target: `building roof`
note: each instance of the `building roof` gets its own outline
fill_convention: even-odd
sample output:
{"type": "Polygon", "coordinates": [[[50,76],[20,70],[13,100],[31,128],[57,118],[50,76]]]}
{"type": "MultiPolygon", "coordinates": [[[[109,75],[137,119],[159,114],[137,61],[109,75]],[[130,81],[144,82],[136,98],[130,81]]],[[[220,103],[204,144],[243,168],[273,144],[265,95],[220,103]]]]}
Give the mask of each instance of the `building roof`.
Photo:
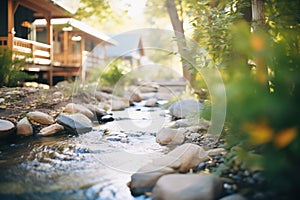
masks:
{"type": "Polygon", "coordinates": [[[106,54],[109,57],[132,57],[137,59],[141,57],[143,53],[140,52],[143,51],[141,35],[137,34],[129,33],[128,34],[110,35],[112,38],[118,42],[118,45],[114,46],[111,46],[107,47],[106,54]]]}
{"type": "MultiPolygon", "coordinates": [[[[103,41],[108,44],[112,45],[116,45],[119,43],[107,35],[92,27],[82,22],[72,18],[58,18],[56,19],[51,19],[51,24],[54,25],[69,25],[97,39],[99,39],[103,41]]],[[[37,19],[39,20],[35,20],[34,24],[38,26],[45,26],[47,22],[46,21],[45,19],[37,19]]]]}
{"type": "Polygon", "coordinates": [[[60,3],[56,2],[57,0],[24,0],[20,1],[17,1],[17,3],[34,11],[35,12],[34,16],[36,17],[34,18],[43,18],[47,17],[45,15],[46,13],[49,17],[54,18],[70,17],[70,16],[75,13],[73,12],[68,8],[60,3]]]}

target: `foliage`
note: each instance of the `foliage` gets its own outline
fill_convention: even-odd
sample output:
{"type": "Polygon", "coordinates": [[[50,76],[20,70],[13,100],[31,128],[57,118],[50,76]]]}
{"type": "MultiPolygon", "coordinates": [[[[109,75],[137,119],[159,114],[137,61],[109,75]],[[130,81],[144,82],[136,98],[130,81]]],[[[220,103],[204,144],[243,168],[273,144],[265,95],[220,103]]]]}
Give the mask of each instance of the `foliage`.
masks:
{"type": "Polygon", "coordinates": [[[124,73],[122,69],[120,60],[117,60],[108,65],[107,70],[104,70],[99,78],[99,82],[101,86],[115,86],[121,79],[124,74],[122,73],[124,73]]]}
{"type": "MultiPolygon", "coordinates": [[[[195,59],[198,67],[222,67],[227,97],[227,114],[224,132],[226,138],[227,148],[239,147],[230,152],[230,158],[225,160],[227,166],[222,165],[223,168],[229,168],[236,159],[245,166],[252,167],[254,163],[256,168],[263,167],[270,184],[277,191],[288,197],[300,197],[300,192],[297,188],[300,184],[300,174],[298,170],[300,166],[299,129],[300,122],[298,105],[300,100],[300,81],[298,77],[300,73],[300,19],[299,0],[293,0],[288,2],[276,0],[265,0],[265,7],[266,27],[255,33],[251,32],[250,24],[242,20],[242,9],[248,6],[247,1],[228,0],[220,1],[212,6],[211,1],[199,1],[190,7],[190,14],[195,18],[191,22],[194,28],[194,39],[201,48],[190,47],[195,53],[195,59]],[[257,63],[251,66],[246,62],[250,59],[256,61],[261,60],[268,70],[268,79],[266,83],[260,81],[257,63]]],[[[203,117],[210,118],[210,107],[209,102],[203,113],[203,117]]]]}
{"type": "Polygon", "coordinates": [[[88,18],[92,16],[98,16],[96,17],[100,20],[108,19],[106,18],[112,14],[112,11],[107,0],[80,0],[80,4],[81,4],[75,14],[78,18],[88,18]]]}
{"type": "Polygon", "coordinates": [[[122,6],[118,6],[123,3],[116,0],[80,0],[80,4],[76,13],[75,12],[75,17],[83,21],[88,22],[88,24],[98,29],[104,30],[108,33],[118,33],[126,31],[130,31],[127,29],[133,24],[135,24],[135,20],[130,18],[127,14],[128,14],[128,10],[122,6]],[[113,4],[116,4],[116,8],[114,8],[113,4]]]}
{"type": "Polygon", "coordinates": [[[194,28],[193,38],[201,48],[196,50],[196,54],[195,59],[199,67],[226,67],[231,59],[232,47],[231,41],[232,37],[230,28],[232,24],[242,17],[241,9],[248,5],[244,3],[240,5],[238,10],[236,7],[236,0],[229,0],[220,2],[217,4],[212,5],[210,0],[204,1],[198,1],[197,3],[190,6],[194,18],[191,22],[194,28]]]}
{"type": "Polygon", "coordinates": [[[0,51],[0,87],[7,86],[9,87],[16,86],[22,81],[23,81],[29,78],[29,76],[25,72],[21,71],[22,67],[26,64],[24,59],[13,59],[13,53],[10,49],[6,48],[1,48],[0,51]]]}
{"type": "Polygon", "coordinates": [[[236,57],[231,61],[231,65],[228,69],[230,80],[228,80],[226,85],[227,91],[228,110],[227,115],[227,128],[228,128],[226,141],[231,146],[240,145],[242,150],[247,153],[240,154],[240,159],[250,163],[246,158],[250,151],[261,154],[263,158],[259,160],[260,165],[264,168],[270,184],[275,187],[277,191],[287,196],[291,195],[299,197],[300,195],[298,188],[300,178],[300,174],[298,170],[300,166],[299,129],[300,120],[299,115],[298,103],[300,99],[300,82],[298,76],[300,73],[300,62],[299,55],[300,49],[299,20],[291,17],[299,16],[299,10],[289,9],[296,1],[288,2],[292,4],[283,10],[282,3],[274,5],[274,1],[269,1],[266,5],[267,10],[273,10],[276,6],[281,5],[275,12],[267,12],[268,22],[269,26],[262,32],[255,34],[249,32],[250,28],[246,23],[235,24],[231,30],[235,40],[233,43],[233,53],[236,57]],[[260,81],[256,69],[250,71],[250,68],[244,60],[245,57],[254,59],[258,57],[263,59],[268,68],[268,81],[267,85],[260,81]],[[277,18],[278,11],[282,17],[277,18]],[[288,16],[287,20],[284,15],[288,16]]]}

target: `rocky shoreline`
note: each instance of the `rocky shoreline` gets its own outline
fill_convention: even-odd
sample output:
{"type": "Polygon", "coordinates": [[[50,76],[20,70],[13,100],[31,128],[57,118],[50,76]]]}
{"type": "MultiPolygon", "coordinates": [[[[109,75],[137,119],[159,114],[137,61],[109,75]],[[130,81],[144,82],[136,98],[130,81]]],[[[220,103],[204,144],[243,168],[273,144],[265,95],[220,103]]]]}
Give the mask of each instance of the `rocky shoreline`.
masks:
{"type": "MultiPolygon", "coordinates": [[[[144,195],[154,199],[220,199],[224,200],[265,199],[275,196],[271,193],[264,194],[248,190],[255,185],[260,186],[266,184],[265,180],[259,171],[249,171],[236,167],[223,171],[217,175],[213,172],[223,163],[228,151],[224,147],[225,140],[206,133],[211,122],[205,120],[193,121],[188,116],[193,112],[198,112],[204,108],[202,104],[194,100],[184,100],[173,103],[169,108],[169,113],[174,120],[155,134],[156,142],[172,150],[161,158],[153,160],[150,164],[144,166],[131,176],[131,180],[128,185],[133,196],[144,195]]],[[[62,134],[76,135],[90,132],[96,124],[102,124],[114,120],[113,111],[126,109],[136,102],[146,101],[144,106],[149,107],[157,106],[158,97],[167,95],[157,93],[157,86],[145,86],[141,89],[134,88],[122,97],[114,95],[109,91],[83,91],[72,94],[70,90],[62,91],[62,88],[71,87],[66,85],[49,90],[44,90],[33,88],[5,88],[1,89],[0,111],[1,115],[0,126],[1,141],[11,137],[44,137],[62,134]]]]}

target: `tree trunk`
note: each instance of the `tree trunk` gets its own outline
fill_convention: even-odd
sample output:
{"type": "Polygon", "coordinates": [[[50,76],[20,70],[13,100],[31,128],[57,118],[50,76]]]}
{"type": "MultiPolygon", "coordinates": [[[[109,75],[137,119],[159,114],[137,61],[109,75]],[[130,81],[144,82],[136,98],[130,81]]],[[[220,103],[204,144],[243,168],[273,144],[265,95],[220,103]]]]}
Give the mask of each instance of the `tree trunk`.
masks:
{"type": "Polygon", "coordinates": [[[186,49],[187,46],[183,27],[183,21],[180,20],[178,14],[176,6],[174,0],[166,0],[166,4],[168,12],[172,25],[175,35],[177,42],[178,50],[182,60],[183,76],[188,82],[192,87],[193,85],[193,77],[192,75],[189,71],[189,61],[191,61],[191,55],[189,55],[186,49]]]}
{"type": "MultiPolygon", "coordinates": [[[[264,29],[265,22],[264,9],[264,1],[262,0],[252,0],[252,21],[253,33],[258,36],[256,37],[261,37],[259,33],[263,31],[264,29]]],[[[267,86],[268,84],[268,74],[267,67],[265,63],[265,58],[261,55],[257,55],[256,59],[255,57],[256,67],[256,72],[258,81],[262,84],[267,86]]]]}
{"type": "Polygon", "coordinates": [[[252,24],[254,32],[259,31],[259,30],[263,29],[265,23],[264,8],[264,1],[262,0],[252,0],[252,24]]]}

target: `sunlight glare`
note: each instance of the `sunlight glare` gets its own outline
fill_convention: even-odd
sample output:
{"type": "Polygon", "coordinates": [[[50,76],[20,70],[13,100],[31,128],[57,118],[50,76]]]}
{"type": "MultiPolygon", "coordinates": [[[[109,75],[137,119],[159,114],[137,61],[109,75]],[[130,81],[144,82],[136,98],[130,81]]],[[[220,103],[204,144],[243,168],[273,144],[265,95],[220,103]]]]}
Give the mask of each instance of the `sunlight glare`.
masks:
{"type": "Polygon", "coordinates": [[[110,0],[109,3],[111,7],[115,12],[120,14],[125,11],[127,11],[129,16],[133,17],[131,18],[136,17],[142,15],[143,12],[145,7],[146,1],[147,0],[120,0],[110,0]]]}

